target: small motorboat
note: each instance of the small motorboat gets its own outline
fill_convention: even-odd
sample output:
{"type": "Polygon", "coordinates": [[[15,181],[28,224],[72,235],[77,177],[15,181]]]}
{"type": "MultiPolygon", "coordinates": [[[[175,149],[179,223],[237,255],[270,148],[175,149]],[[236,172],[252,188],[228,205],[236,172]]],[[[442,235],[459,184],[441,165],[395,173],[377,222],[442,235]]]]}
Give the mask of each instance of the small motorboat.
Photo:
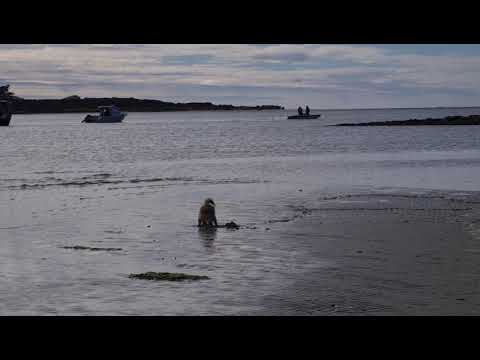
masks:
{"type": "Polygon", "coordinates": [[[89,123],[113,123],[120,122],[124,119],[127,114],[119,110],[114,104],[110,106],[102,106],[98,107],[99,115],[87,115],[82,122],[89,123]]]}
{"type": "Polygon", "coordinates": [[[288,116],[288,119],[316,119],[320,117],[322,115],[320,114],[316,115],[296,115],[288,116]]]}
{"type": "Polygon", "coordinates": [[[12,115],[11,105],[10,102],[4,100],[0,100],[0,126],[9,126],[9,125],[12,115]]]}

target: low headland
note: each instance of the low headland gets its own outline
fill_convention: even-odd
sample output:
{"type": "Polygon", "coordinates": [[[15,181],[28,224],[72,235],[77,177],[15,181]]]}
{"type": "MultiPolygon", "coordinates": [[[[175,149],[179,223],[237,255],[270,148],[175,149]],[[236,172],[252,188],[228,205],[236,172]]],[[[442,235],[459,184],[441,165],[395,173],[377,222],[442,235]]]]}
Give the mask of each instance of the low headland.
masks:
{"type": "Polygon", "coordinates": [[[205,111],[220,110],[283,110],[284,107],[277,105],[239,106],[221,104],[217,105],[210,102],[195,102],[181,103],[167,102],[159,100],[115,97],[107,98],[92,98],[88,97],[82,98],[77,95],[75,95],[60,99],[27,99],[19,97],[9,91],[9,85],[0,87],[0,99],[7,100],[11,103],[13,114],[65,113],[75,113],[96,112],[99,106],[104,106],[115,105],[123,111],[130,112],[154,112],[177,111],[197,111],[201,110],[205,111]]]}
{"type": "Polygon", "coordinates": [[[14,114],[60,113],[75,113],[96,112],[99,106],[117,105],[122,111],[131,112],[152,112],[208,110],[206,111],[219,110],[279,110],[284,108],[276,105],[243,106],[225,105],[216,105],[210,102],[199,102],[179,103],[167,102],[156,100],[129,98],[81,98],[77,96],[72,96],[62,99],[44,99],[40,100],[28,99],[16,99],[11,101],[14,114]]]}
{"type": "Polygon", "coordinates": [[[410,126],[441,125],[445,126],[446,125],[480,125],[480,115],[471,115],[469,116],[448,116],[444,118],[411,119],[410,120],[392,121],[367,122],[365,123],[346,123],[331,125],[334,126],[410,126]]]}

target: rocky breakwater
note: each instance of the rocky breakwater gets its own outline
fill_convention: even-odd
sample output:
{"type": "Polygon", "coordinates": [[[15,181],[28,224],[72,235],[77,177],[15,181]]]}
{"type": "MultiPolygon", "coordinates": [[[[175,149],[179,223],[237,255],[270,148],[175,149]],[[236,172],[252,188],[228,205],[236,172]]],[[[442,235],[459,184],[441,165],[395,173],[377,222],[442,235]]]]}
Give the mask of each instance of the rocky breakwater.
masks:
{"type": "Polygon", "coordinates": [[[355,123],[345,123],[333,125],[331,126],[423,126],[440,125],[444,126],[461,125],[480,125],[480,115],[472,115],[468,116],[450,116],[443,118],[412,119],[408,120],[394,121],[381,121],[377,122],[355,123]]]}

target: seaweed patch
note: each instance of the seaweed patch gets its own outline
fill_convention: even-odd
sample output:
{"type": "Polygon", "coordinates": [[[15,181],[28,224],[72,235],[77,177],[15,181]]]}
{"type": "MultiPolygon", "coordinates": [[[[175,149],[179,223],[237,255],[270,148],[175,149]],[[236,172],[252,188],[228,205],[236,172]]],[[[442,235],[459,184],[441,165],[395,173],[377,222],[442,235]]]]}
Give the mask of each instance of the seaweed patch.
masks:
{"type": "Polygon", "coordinates": [[[130,274],[129,277],[130,278],[147,280],[164,281],[175,281],[196,280],[202,280],[211,279],[207,276],[197,275],[193,275],[181,273],[157,272],[145,272],[147,273],[134,274],[130,274]]]}
{"type": "Polygon", "coordinates": [[[100,251],[119,251],[123,249],[121,248],[101,248],[95,247],[81,246],[78,245],[74,246],[63,246],[62,248],[66,249],[81,250],[100,251]]]}

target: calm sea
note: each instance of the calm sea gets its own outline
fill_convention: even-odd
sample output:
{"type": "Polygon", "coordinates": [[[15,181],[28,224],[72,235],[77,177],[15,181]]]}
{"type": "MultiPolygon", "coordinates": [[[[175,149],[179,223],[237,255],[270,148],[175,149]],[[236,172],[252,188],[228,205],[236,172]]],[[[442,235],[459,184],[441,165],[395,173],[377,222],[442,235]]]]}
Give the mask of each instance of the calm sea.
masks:
{"type": "Polygon", "coordinates": [[[344,110],[310,111],[323,114],[319,120],[286,120],[293,111],[274,111],[130,113],[122,124],[81,124],[84,114],[14,115],[10,127],[0,129],[0,315],[53,315],[57,314],[100,315],[188,315],[243,314],[262,310],[262,296],[277,293],[290,282],[295,271],[304,271],[298,257],[292,258],[292,244],[275,242],[263,228],[294,215],[294,207],[308,205],[323,195],[369,191],[422,191],[435,190],[463,192],[480,190],[480,127],[328,127],[335,123],[358,122],[480,114],[480,108],[445,108],[439,109],[344,110]],[[219,223],[234,221],[251,228],[234,232],[220,229],[214,234],[200,233],[195,227],[198,208],[206,196],[216,200],[219,223]],[[175,271],[210,276],[212,280],[186,283],[164,283],[129,279],[128,274],[146,271],[175,271]],[[118,251],[89,251],[64,249],[73,245],[122,248],[118,251]]]}

